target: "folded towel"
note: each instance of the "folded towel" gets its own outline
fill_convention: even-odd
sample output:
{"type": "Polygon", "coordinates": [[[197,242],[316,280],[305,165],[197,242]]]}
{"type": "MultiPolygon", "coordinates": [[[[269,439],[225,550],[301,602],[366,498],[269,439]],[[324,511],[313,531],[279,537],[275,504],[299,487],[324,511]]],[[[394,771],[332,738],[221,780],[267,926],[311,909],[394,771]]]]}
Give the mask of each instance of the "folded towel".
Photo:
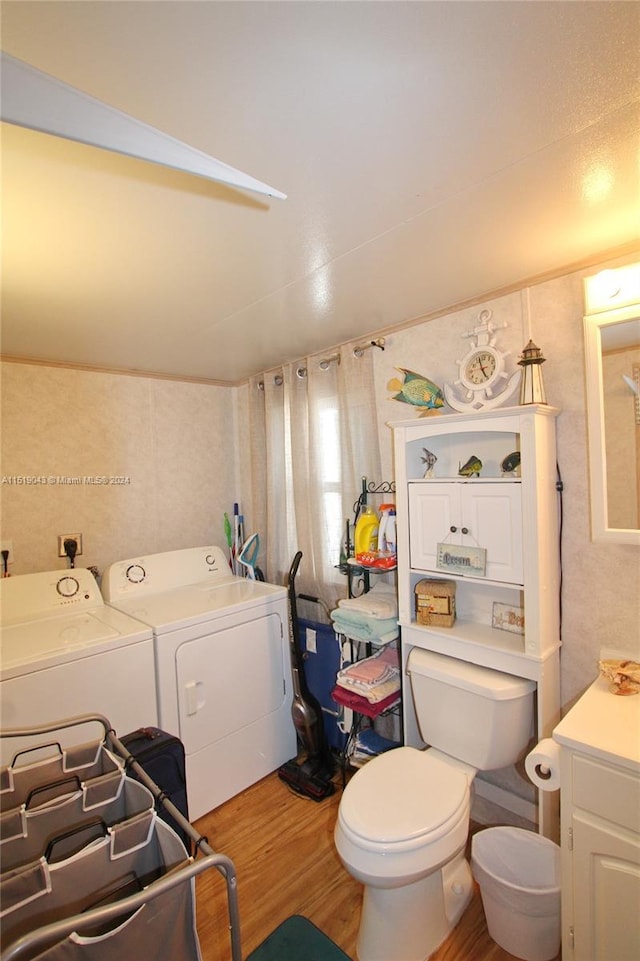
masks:
{"type": "Polygon", "coordinates": [[[336,681],[339,684],[343,684],[350,687],[356,688],[364,694],[365,693],[393,678],[395,676],[392,668],[385,668],[377,672],[372,678],[362,677],[352,674],[337,676],[336,681]]]}
{"type": "Polygon", "coordinates": [[[400,688],[400,678],[398,652],[395,645],[390,645],[370,657],[354,663],[338,672],[336,678],[337,685],[355,691],[373,704],[381,700],[400,688]]]}
{"type": "Polygon", "coordinates": [[[379,647],[387,644],[397,639],[399,635],[399,631],[397,626],[393,629],[383,634],[378,637],[372,636],[367,632],[361,632],[353,626],[340,628],[334,626],[335,631],[340,634],[353,641],[371,644],[375,647],[379,647]]]}
{"type": "Polygon", "coordinates": [[[398,652],[395,645],[388,645],[374,655],[355,662],[339,671],[337,677],[347,677],[352,681],[358,681],[371,686],[386,680],[399,670],[398,652]]]}
{"type": "Polygon", "coordinates": [[[379,665],[362,662],[362,666],[354,666],[353,670],[348,672],[347,676],[351,683],[357,682],[369,686],[373,686],[382,682],[393,676],[393,668],[387,665],[381,664],[379,665]]]}
{"type": "Polygon", "coordinates": [[[333,689],[331,695],[332,699],[337,703],[350,708],[355,712],[359,713],[371,718],[377,717],[384,711],[396,704],[400,698],[400,693],[399,689],[392,692],[376,703],[372,703],[355,692],[336,685],[333,689]]]}
{"type": "Polygon", "coordinates": [[[397,617],[382,619],[372,618],[359,612],[350,611],[344,612],[344,609],[340,607],[331,612],[331,617],[335,631],[360,640],[378,639],[391,631],[395,631],[394,637],[397,636],[397,617]]]}
{"type": "Polygon", "coordinates": [[[342,599],[337,603],[341,611],[356,611],[376,619],[386,619],[398,616],[398,604],[395,586],[383,583],[375,585],[369,592],[358,597],[342,599]]]}
{"type": "Polygon", "coordinates": [[[343,623],[347,623],[369,627],[376,632],[380,632],[389,629],[390,622],[397,622],[397,616],[386,618],[381,618],[373,617],[361,611],[338,607],[331,614],[332,619],[337,619],[343,623]]]}
{"type": "Polygon", "coordinates": [[[383,682],[372,687],[364,685],[360,685],[356,682],[350,685],[348,678],[344,678],[337,680],[337,686],[353,692],[362,697],[371,704],[375,704],[386,699],[390,695],[400,691],[400,676],[396,675],[383,682]]]}

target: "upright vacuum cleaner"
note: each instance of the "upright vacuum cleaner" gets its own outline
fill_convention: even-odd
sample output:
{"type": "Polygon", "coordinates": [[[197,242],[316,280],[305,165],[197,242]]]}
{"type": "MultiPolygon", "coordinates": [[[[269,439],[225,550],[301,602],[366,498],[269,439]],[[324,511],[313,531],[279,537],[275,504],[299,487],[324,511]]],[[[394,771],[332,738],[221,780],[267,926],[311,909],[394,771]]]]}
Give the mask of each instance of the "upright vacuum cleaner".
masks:
{"type": "Polygon", "coordinates": [[[309,690],[305,675],[303,654],[297,610],[295,579],[303,553],[298,551],[293,560],[287,579],[289,606],[289,632],[293,688],[292,717],[298,738],[299,752],[297,757],[287,762],[279,768],[278,775],[292,790],[315,801],[320,801],[334,793],[332,778],[334,765],[332,756],[326,742],[321,707],[309,690]]]}

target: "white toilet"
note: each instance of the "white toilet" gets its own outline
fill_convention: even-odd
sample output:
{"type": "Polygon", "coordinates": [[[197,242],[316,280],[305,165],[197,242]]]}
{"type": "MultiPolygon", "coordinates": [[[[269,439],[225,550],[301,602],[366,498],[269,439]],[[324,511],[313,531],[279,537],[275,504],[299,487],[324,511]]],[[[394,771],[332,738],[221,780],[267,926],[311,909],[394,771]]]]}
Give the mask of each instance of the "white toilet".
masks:
{"type": "Polygon", "coordinates": [[[534,682],[416,648],[409,654],[408,669],[421,736],[431,747],[425,750],[401,746],[368,762],[349,782],[341,800],[335,832],[336,849],[347,871],[365,886],[357,949],[358,961],[424,961],[437,949],[459,920],[472,895],[472,875],[464,854],[468,834],[471,784],[476,771],[496,769],[512,764],[523,755],[532,734],[534,682]]]}

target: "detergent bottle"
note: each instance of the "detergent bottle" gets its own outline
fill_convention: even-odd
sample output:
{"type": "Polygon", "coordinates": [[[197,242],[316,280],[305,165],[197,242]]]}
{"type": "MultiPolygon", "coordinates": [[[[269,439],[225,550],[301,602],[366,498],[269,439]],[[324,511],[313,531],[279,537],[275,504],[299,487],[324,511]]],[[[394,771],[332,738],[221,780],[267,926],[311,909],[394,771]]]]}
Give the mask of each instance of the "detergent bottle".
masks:
{"type": "Polygon", "coordinates": [[[396,554],[395,517],[395,504],[391,503],[387,503],[380,506],[381,517],[379,526],[378,543],[379,551],[386,554],[396,554]]]}
{"type": "Polygon", "coordinates": [[[386,549],[389,554],[395,555],[397,551],[396,520],[396,512],[394,508],[392,508],[389,513],[385,536],[386,542],[386,549]]]}
{"type": "Polygon", "coordinates": [[[364,505],[355,526],[354,541],[355,556],[367,553],[375,553],[378,548],[378,537],[379,525],[377,513],[370,505],[364,505]]]}

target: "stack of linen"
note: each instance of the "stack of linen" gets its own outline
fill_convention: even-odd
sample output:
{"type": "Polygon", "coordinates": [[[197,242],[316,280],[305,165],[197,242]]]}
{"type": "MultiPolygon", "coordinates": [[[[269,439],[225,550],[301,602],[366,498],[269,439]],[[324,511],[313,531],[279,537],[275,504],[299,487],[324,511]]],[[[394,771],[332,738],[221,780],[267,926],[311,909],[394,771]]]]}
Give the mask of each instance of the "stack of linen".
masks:
{"type": "Polygon", "coordinates": [[[359,597],[340,600],[336,609],[330,613],[335,632],[354,640],[365,642],[378,646],[386,644],[398,637],[398,608],[395,587],[382,583],[374,586],[368,593],[359,597]]]}
{"type": "Polygon", "coordinates": [[[370,657],[356,662],[338,672],[332,695],[334,700],[370,717],[375,717],[398,701],[400,694],[400,676],[398,652],[395,644],[389,644],[370,657]]]}

